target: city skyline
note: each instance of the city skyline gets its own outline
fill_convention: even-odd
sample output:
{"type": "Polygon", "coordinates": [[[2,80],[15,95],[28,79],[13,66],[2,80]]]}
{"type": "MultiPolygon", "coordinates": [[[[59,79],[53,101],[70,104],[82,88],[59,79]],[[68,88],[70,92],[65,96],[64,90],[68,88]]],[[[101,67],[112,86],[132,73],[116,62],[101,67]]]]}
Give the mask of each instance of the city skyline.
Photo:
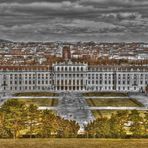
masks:
{"type": "Polygon", "coordinates": [[[7,39],[15,41],[81,41],[120,42],[124,41],[125,42],[147,42],[148,36],[148,16],[147,12],[148,6],[148,1],[144,0],[25,0],[25,2],[22,0],[1,0],[0,5],[0,34],[2,39],[7,39]]]}

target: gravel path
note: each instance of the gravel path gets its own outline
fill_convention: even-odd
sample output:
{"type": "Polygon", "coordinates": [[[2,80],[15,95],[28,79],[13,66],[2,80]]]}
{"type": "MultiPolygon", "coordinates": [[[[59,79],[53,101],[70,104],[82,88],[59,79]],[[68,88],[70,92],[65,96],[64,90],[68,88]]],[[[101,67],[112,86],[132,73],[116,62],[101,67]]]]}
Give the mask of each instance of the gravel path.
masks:
{"type": "Polygon", "coordinates": [[[134,98],[135,99],[139,102],[143,104],[144,106],[148,108],[148,96],[144,95],[140,95],[136,94],[138,95],[130,95],[130,98],[134,98]]]}
{"type": "Polygon", "coordinates": [[[88,106],[86,102],[86,101],[81,94],[77,93],[61,93],[60,95],[62,96],[60,100],[59,98],[59,104],[57,108],[57,111],[58,115],[66,119],[76,120],[75,121],[80,125],[81,130],[85,129],[84,128],[84,125],[95,119],[91,112],[91,111],[88,106]]]}

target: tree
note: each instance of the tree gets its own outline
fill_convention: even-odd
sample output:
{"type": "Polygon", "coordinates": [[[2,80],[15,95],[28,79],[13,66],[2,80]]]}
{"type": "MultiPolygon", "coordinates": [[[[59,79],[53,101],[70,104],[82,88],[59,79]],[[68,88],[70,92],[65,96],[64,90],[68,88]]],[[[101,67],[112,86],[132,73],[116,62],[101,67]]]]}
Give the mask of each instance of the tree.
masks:
{"type": "Polygon", "coordinates": [[[4,118],[4,114],[0,109],[0,138],[6,137],[5,136],[5,129],[4,118]]]}
{"type": "Polygon", "coordinates": [[[28,132],[30,136],[31,139],[33,136],[34,133],[36,135],[39,131],[40,121],[39,123],[40,119],[40,111],[39,111],[37,106],[32,104],[30,104],[27,109],[27,118],[26,125],[29,129],[29,132],[28,132]]]}
{"type": "Polygon", "coordinates": [[[113,125],[118,127],[118,135],[117,133],[118,137],[124,138],[126,135],[126,131],[125,126],[128,122],[128,120],[129,112],[127,111],[117,111],[117,113],[115,115],[116,120],[117,124],[116,122],[117,125],[113,125]]]}
{"type": "Polygon", "coordinates": [[[112,114],[112,115],[109,121],[110,123],[110,134],[112,138],[116,138],[120,137],[122,131],[121,130],[122,128],[120,124],[119,125],[119,120],[115,114],[112,114]]]}
{"type": "Polygon", "coordinates": [[[110,137],[110,128],[109,119],[104,117],[100,118],[99,118],[92,122],[88,124],[85,128],[85,129],[87,133],[87,137],[88,135],[92,137],[96,137],[103,138],[110,137]]]}
{"type": "Polygon", "coordinates": [[[12,135],[15,140],[20,135],[20,131],[24,128],[25,123],[24,122],[24,118],[27,118],[23,116],[25,115],[24,114],[26,107],[24,103],[15,99],[11,99],[13,100],[9,100],[3,104],[2,109],[4,117],[3,116],[4,120],[4,126],[7,131],[9,131],[9,136],[11,137],[12,135]]]}
{"type": "Polygon", "coordinates": [[[131,123],[130,130],[131,134],[132,132],[133,137],[137,137],[136,138],[140,137],[144,135],[144,121],[142,117],[141,117],[139,112],[137,110],[133,110],[133,112],[132,110],[130,115],[129,113],[129,119],[131,123]]]}
{"type": "Polygon", "coordinates": [[[145,88],[145,93],[148,94],[148,84],[145,88]]]}
{"type": "Polygon", "coordinates": [[[72,137],[76,137],[79,129],[80,128],[78,124],[74,121],[71,121],[63,119],[59,117],[58,119],[57,117],[58,121],[57,119],[58,124],[57,133],[57,137],[61,137],[60,138],[62,137],[65,138],[72,137]]]}
{"type": "Polygon", "coordinates": [[[145,130],[145,135],[148,136],[148,112],[145,112],[144,123],[144,130],[145,128],[144,132],[145,130]]]}
{"type": "Polygon", "coordinates": [[[96,131],[96,136],[100,138],[103,138],[110,137],[110,127],[108,118],[99,118],[96,120],[97,124],[96,122],[97,126],[96,131]]]}
{"type": "Polygon", "coordinates": [[[41,116],[41,120],[40,133],[42,138],[49,138],[50,137],[52,132],[54,132],[54,127],[53,122],[55,119],[55,115],[50,112],[52,111],[46,110],[42,112],[41,116]]]}

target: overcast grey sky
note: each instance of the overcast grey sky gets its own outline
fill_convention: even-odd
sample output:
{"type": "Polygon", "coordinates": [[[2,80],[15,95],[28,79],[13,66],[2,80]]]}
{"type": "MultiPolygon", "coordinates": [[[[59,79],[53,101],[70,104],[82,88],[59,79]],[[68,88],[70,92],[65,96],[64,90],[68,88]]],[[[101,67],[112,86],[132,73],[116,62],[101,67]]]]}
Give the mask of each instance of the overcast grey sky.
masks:
{"type": "Polygon", "coordinates": [[[0,38],[13,40],[18,41],[55,41],[59,40],[74,41],[91,41],[111,41],[109,42],[118,41],[148,41],[148,0],[0,0],[0,38]]]}

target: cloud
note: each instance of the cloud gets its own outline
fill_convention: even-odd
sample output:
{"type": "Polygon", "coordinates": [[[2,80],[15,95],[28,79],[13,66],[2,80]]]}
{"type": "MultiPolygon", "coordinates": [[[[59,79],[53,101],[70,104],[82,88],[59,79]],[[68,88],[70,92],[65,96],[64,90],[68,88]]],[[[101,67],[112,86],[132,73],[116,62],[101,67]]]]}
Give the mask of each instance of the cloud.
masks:
{"type": "Polygon", "coordinates": [[[0,0],[0,35],[3,37],[19,40],[57,40],[64,39],[75,40],[88,39],[93,40],[98,39],[103,40],[111,40],[109,39],[118,40],[131,40],[138,39],[144,40],[148,39],[147,33],[148,23],[148,15],[147,11],[148,7],[148,0],[41,0],[0,0]],[[144,36],[141,35],[143,32],[144,36]]]}
{"type": "Polygon", "coordinates": [[[138,20],[142,18],[142,15],[140,13],[136,12],[118,12],[116,13],[105,13],[101,15],[101,17],[107,19],[111,18],[115,20],[121,21],[122,20],[129,20],[127,21],[132,20],[138,20]]]}
{"type": "Polygon", "coordinates": [[[25,3],[2,3],[0,4],[0,8],[1,12],[4,11],[6,12],[11,10],[12,11],[26,11],[27,14],[27,11],[33,12],[34,11],[36,12],[41,10],[44,11],[55,11],[55,13],[61,12],[60,13],[69,11],[76,12],[82,12],[93,11],[96,9],[92,7],[94,6],[85,6],[85,7],[82,5],[78,3],[73,3],[69,1],[64,1],[62,2],[53,2],[55,3],[51,2],[41,2],[25,3]]]}

